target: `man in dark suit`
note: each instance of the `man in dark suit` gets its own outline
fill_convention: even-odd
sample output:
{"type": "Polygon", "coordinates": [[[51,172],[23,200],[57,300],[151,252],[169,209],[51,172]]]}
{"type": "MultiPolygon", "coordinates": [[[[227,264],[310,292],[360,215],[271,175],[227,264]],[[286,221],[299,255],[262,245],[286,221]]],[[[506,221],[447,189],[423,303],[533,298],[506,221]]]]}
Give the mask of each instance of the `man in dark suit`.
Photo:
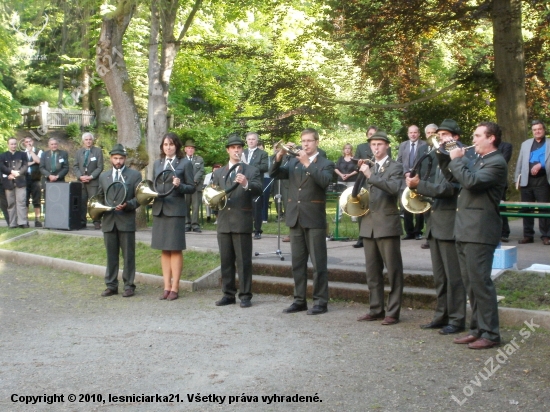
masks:
{"type": "Polygon", "coordinates": [[[333,162],[321,156],[318,151],[319,135],[315,129],[305,129],[301,134],[301,149],[296,157],[291,158],[284,167],[281,163],[286,151],[281,149],[276,155],[269,176],[281,179],[289,179],[289,187],[288,202],[285,206],[286,223],[290,230],[290,234],[292,261],[292,271],[295,283],[294,294],[294,302],[282,312],[291,313],[308,310],[306,297],[307,285],[307,260],[311,258],[313,269],[313,308],[307,311],[308,315],[315,315],[327,312],[329,294],[328,288],[327,250],[326,241],[326,189],[331,182],[335,166],[333,162]]]}
{"type": "Polygon", "coordinates": [[[25,148],[24,152],[27,157],[27,161],[28,167],[26,175],[27,193],[27,199],[26,204],[28,209],[32,201],[34,209],[35,217],[35,227],[42,227],[42,222],[40,221],[41,215],[41,198],[42,194],[41,179],[41,175],[39,167],[42,154],[42,150],[38,149],[34,146],[34,140],[31,136],[27,136],[24,140],[25,148]]]}
{"type": "MultiPolygon", "coordinates": [[[[48,142],[48,146],[50,150],[43,152],[40,161],[40,171],[42,175],[42,187],[44,191],[44,199],[47,199],[46,193],[47,189],[47,183],[53,183],[64,182],[69,169],[68,153],[63,150],[58,150],[58,141],[54,138],[50,138],[48,142]]],[[[45,210],[47,207],[47,202],[45,205],[45,210]]]]}
{"type": "MultiPolygon", "coordinates": [[[[83,147],[76,152],[73,172],[76,177],[82,184],[82,194],[81,215],[82,227],[86,228],[87,216],[87,205],[88,199],[97,194],[99,183],[99,177],[104,167],[103,153],[101,149],[93,145],[95,140],[92,133],[87,132],[82,135],[82,141],[83,147]]],[[[93,222],[95,230],[101,229],[100,221],[98,220],[93,222]]]]}
{"type": "MultiPolygon", "coordinates": [[[[431,322],[421,325],[421,329],[440,329],[439,333],[444,335],[453,334],[464,331],[466,311],[466,292],[463,284],[454,237],[454,230],[457,200],[459,188],[457,181],[449,174],[444,174],[437,167],[434,182],[427,180],[421,180],[419,175],[406,178],[406,184],[411,189],[415,189],[418,194],[430,197],[434,200],[431,208],[426,212],[427,226],[426,236],[430,243],[430,249],[437,300],[435,312],[431,322]]],[[[456,122],[449,122],[445,120],[437,130],[439,143],[451,141],[456,133],[456,122]]]]}
{"type": "Polygon", "coordinates": [[[403,288],[403,267],[400,246],[400,237],[402,231],[398,207],[398,197],[403,177],[403,171],[402,166],[387,155],[387,150],[390,142],[385,131],[378,130],[369,140],[376,164],[373,168],[371,163],[360,162],[360,172],[364,174],[369,192],[369,212],[363,217],[360,233],[363,239],[366,265],[367,283],[370,295],[369,300],[370,308],[369,313],[358,318],[357,321],[369,321],[382,320],[382,325],[393,325],[399,322],[403,288]],[[384,307],[384,278],[383,273],[384,265],[386,266],[390,287],[387,310],[384,307]]]}
{"type": "Polygon", "coordinates": [[[124,290],[123,297],[130,297],[134,295],[135,261],[135,232],[136,228],[135,219],[135,211],[139,206],[135,197],[137,187],[142,180],[139,172],[124,166],[127,154],[122,144],[116,144],[110,152],[110,161],[113,168],[101,174],[99,180],[98,196],[109,196],[108,189],[113,182],[122,182],[126,188],[126,198],[119,200],[123,203],[118,204],[115,209],[104,213],[102,220],[102,228],[107,255],[107,263],[105,277],[106,289],[101,295],[106,297],[118,294],[119,254],[122,250],[124,265],[122,277],[124,282],[124,290]]]}
{"type": "MultiPolygon", "coordinates": [[[[533,138],[527,140],[522,143],[516,166],[515,175],[515,179],[516,185],[520,187],[521,202],[550,202],[550,138],[545,136],[546,131],[545,126],[540,120],[534,120],[531,127],[533,138]]],[[[533,217],[523,217],[523,238],[518,243],[522,244],[533,243],[535,234],[533,217]]],[[[550,218],[539,218],[539,228],[543,245],[550,245],[550,218]]]]}
{"type": "MultiPolygon", "coordinates": [[[[435,176],[435,171],[437,167],[437,160],[435,155],[435,151],[432,150],[429,156],[429,160],[426,159],[422,164],[432,161],[432,169],[429,177],[429,181],[433,183],[435,176]]],[[[431,146],[431,138],[436,135],[438,127],[437,125],[432,123],[426,126],[425,129],[426,142],[431,146]]],[[[423,249],[430,249],[430,244],[426,236],[426,239],[424,243],[419,246],[423,249]]],[[[424,213],[424,220],[426,221],[429,211],[424,213]]]]}
{"type": "Polygon", "coordinates": [[[40,163],[40,171],[43,177],[43,183],[64,182],[69,169],[68,154],[65,150],[58,150],[58,141],[54,138],[50,138],[48,142],[48,146],[50,150],[43,152],[40,163]]]}
{"type": "Polygon", "coordinates": [[[199,211],[201,207],[203,189],[203,185],[205,173],[204,161],[202,157],[195,154],[196,147],[194,140],[186,140],[184,148],[185,154],[185,158],[191,162],[193,167],[193,179],[196,189],[194,193],[185,195],[185,201],[187,205],[186,226],[186,232],[194,231],[193,232],[201,233],[202,231],[199,224],[199,211]]]}
{"type": "MultiPolygon", "coordinates": [[[[411,125],[408,129],[408,136],[409,140],[400,144],[398,152],[397,162],[401,163],[403,167],[403,176],[399,198],[405,189],[405,178],[410,171],[415,165],[416,160],[423,156],[429,149],[425,141],[421,140],[419,129],[416,125],[411,125]]],[[[414,239],[418,240],[422,239],[422,232],[424,224],[423,214],[413,214],[402,207],[404,222],[405,235],[402,240],[414,239]]]]}
{"type": "Polygon", "coordinates": [[[29,227],[27,218],[26,195],[26,186],[27,156],[22,152],[17,150],[17,139],[12,137],[8,139],[8,151],[4,153],[0,156],[0,167],[3,178],[2,184],[5,191],[8,205],[9,225],[10,228],[19,228],[29,227]]]}
{"type": "MultiPolygon", "coordinates": [[[[498,149],[501,153],[508,164],[511,159],[513,150],[512,144],[507,142],[501,141],[500,145],[499,145],[498,149]]],[[[508,218],[507,216],[501,216],[502,222],[502,227],[501,242],[509,242],[510,228],[508,218]]],[[[506,201],[508,185],[508,179],[507,179],[505,188],[503,193],[502,200],[506,201]]]]}
{"type": "Polygon", "coordinates": [[[251,306],[252,266],[252,223],[253,199],[262,192],[262,183],[259,170],[255,167],[241,162],[244,143],[238,135],[232,133],[228,138],[226,149],[229,156],[229,164],[213,172],[213,184],[219,186],[221,190],[232,191],[226,195],[227,204],[218,214],[217,235],[220,253],[223,297],[215,303],[218,307],[236,303],[235,295],[237,292],[235,282],[235,274],[239,272],[239,292],[240,306],[246,308],[251,306]],[[233,170],[229,169],[238,164],[233,170]]]}
{"type": "MultiPolygon", "coordinates": [[[[359,144],[356,149],[354,158],[358,159],[372,159],[373,155],[372,151],[370,147],[370,143],[367,141],[367,142],[359,144]]],[[[366,134],[367,140],[378,130],[376,126],[372,125],[367,128],[366,134]]],[[[359,235],[356,243],[352,245],[355,248],[359,248],[363,247],[363,243],[362,239],[359,235]]],[[[362,216],[359,216],[357,219],[359,229],[360,229],[362,220],[362,216]]],[[[389,146],[387,153],[390,159],[391,157],[391,149],[389,146]]]]}
{"type": "MultiPolygon", "coordinates": [[[[246,135],[246,142],[248,147],[243,154],[243,161],[247,164],[249,164],[259,169],[261,177],[268,170],[269,165],[268,160],[268,153],[258,147],[259,137],[257,133],[253,132],[248,132],[246,135]]],[[[261,192],[259,197],[255,198],[253,203],[254,213],[254,239],[261,239],[263,216],[263,192],[261,192]]]]}
{"type": "Polygon", "coordinates": [[[439,157],[441,170],[449,170],[461,186],[458,199],[454,233],[462,278],[468,294],[472,311],[469,334],[461,338],[457,338],[453,341],[458,344],[467,344],[470,349],[481,349],[490,348],[500,343],[498,308],[495,288],[491,278],[491,271],[494,252],[500,240],[502,223],[498,208],[507,179],[507,164],[501,153],[497,149],[501,141],[501,129],[495,122],[480,122],[475,130],[473,140],[478,157],[475,162],[464,161],[465,152],[464,148],[457,148],[450,151],[450,162],[446,166],[439,157]]]}

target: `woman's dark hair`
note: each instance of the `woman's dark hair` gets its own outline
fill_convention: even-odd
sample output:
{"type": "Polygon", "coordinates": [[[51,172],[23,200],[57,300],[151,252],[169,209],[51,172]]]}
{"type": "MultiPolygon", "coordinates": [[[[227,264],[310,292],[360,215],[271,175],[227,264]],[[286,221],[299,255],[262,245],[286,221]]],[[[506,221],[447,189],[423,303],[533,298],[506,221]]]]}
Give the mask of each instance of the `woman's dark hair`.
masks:
{"type": "Polygon", "coordinates": [[[163,150],[163,145],[165,140],[167,139],[172,142],[175,146],[176,147],[176,151],[175,156],[178,158],[183,158],[182,145],[181,141],[175,133],[171,132],[166,134],[165,134],[162,139],[160,145],[160,155],[161,159],[165,159],[166,155],[163,150]]]}

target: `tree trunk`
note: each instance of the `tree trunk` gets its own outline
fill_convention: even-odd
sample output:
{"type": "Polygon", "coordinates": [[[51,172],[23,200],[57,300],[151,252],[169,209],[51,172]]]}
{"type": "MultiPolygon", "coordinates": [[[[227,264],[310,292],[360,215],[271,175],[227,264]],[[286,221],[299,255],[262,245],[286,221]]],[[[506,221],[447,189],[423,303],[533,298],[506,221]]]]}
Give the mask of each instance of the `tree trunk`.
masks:
{"type": "MultiPolygon", "coordinates": [[[[179,43],[185,35],[202,4],[202,0],[194,0],[194,4],[177,39],[173,35],[179,7],[179,1],[163,1],[151,1],[151,33],[149,51],[149,69],[148,73],[149,85],[147,138],[147,151],[150,159],[157,159],[160,154],[160,145],[162,138],[168,129],[168,99],[169,85],[174,63],[179,47],[179,43]],[[159,42],[161,46],[159,57],[159,42]]],[[[152,171],[150,167],[147,176],[152,179],[152,171]]]]}
{"type": "Polygon", "coordinates": [[[135,9],[135,4],[120,1],[121,10],[105,17],[102,22],[100,37],[96,51],[96,69],[103,80],[112,102],[117,124],[117,141],[129,149],[136,150],[141,142],[141,134],[139,118],[133,94],[133,90],[125,63],[122,48],[122,39],[135,9]]]}
{"type": "MultiPolygon", "coordinates": [[[[68,2],[64,2],[63,13],[62,37],[61,42],[61,50],[60,54],[65,56],[66,51],[66,47],[68,39],[67,19],[68,17],[68,2]]],[[[61,67],[59,76],[58,97],[58,101],[57,105],[59,109],[63,107],[64,78],[64,69],[61,67]]]]}
{"type": "Polygon", "coordinates": [[[503,131],[503,140],[512,143],[514,150],[509,166],[509,181],[513,181],[515,167],[521,144],[525,140],[528,128],[525,85],[525,70],[523,42],[521,27],[522,20],[521,13],[521,0],[494,0],[492,10],[495,76],[497,81],[496,96],[496,106],[497,120],[503,131]]]}

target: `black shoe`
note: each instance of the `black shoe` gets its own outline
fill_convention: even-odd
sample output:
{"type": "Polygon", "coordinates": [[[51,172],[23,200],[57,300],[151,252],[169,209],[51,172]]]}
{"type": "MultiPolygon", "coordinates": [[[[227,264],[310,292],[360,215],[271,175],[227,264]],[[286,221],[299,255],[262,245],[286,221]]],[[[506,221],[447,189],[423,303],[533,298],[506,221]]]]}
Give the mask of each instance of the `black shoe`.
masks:
{"type": "Polygon", "coordinates": [[[518,243],[519,244],[523,244],[534,243],[534,238],[532,237],[524,237],[524,238],[519,240],[518,243]]]}
{"type": "Polygon", "coordinates": [[[413,235],[407,235],[403,237],[402,236],[402,240],[410,240],[415,239],[415,236],[413,235]]]}
{"type": "Polygon", "coordinates": [[[28,223],[24,225],[20,225],[17,227],[22,228],[29,228],[29,224],[28,223]]]}
{"type": "Polygon", "coordinates": [[[305,304],[301,305],[296,303],[292,303],[289,307],[283,310],[283,313],[296,313],[301,311],[305,311],[308,309],[307,304],[305,304]]]}
{"type": "Polygon", "coordinates": [[[240,305],[241,308],[247,308],[252,306],[251,300],[249,299],[247,300],[241,300],[240,305]]]}
{"type": "Polygon", "coordinates": [[[34,227],[43,227],[43,225],[40,221],[36,220],[35,219],[34,227]]]}
{"type": "Polygon", "coordinates": [[[328,310],[326,306],[316,305],[314,305],[312,309],[308,310],[307,313],[309,315],[316,315],[326,313],[328,310]]]}
{"type": "Polygon", "coordinates": [[[118,293],[118,290],[113,290],[108,288],[103,292],[102,292],[101,296],[106,297],[107,297],[119,294],[118,293]]]}
{"type": "Polygon", "coordinates": [[[509,241],[509,237],[507,236],[502,236],[501,239],[502,242],[508,243],[509,241]]]}
{"type": "Polygon", "coordinates": [[[262,237],[260,233],[258,233],[254,235],[254,239],[261,239],[262,237]]]}
{"type": "Polygon", "coordinates": [[[185,232],[191,232],[191,228],[190,227],[186,227],[185,230],[185,232]]]}
{"type": "Polygon", "coordinates": [[[220,300],[215,302],[215,305],[218,306],[224,306],[237,303],[236,302],[236,300],[233,296],[233,298],[230,298],[226,296],[225,296],[220,299],[220,300]]]}
{"type": "Polygon", "coordinates": [[[420,325],[420,328],[423,329],[440,329],[440,328],[448,326],[444,323],[442,323],[430,322],[430,323],[422,325],[420,325]]]}
{"type": "Polygon", "coordinates": [[[454,334],[457,333],[462,332],[466,329],[464,327],[460,327],[453,325],[447,325],[437,332],[442,335],[454,334]]]}
{"type": "Polygon", "coordinates": [[[201,229],[197,227],[198,228],[194,228],[193,231],[194,232],[198,233],[202,233],[202,230],[201,229]]]}
{"type": "Polygon", "coordinates": [[[430,245],[429,242],[424,242],[426,243],[423,243],[420,247],[423,249],[430,249],[430,245]]]}
{"type": "Polygon", "coordinates": [[[365,245],[363,245],[363,241],[361,237],[356,243],[356,244],[353,245],[354,248],[361,248],[365,245]]]}
{"type": "Polygon", "coordinates": [[[415,234],[415,239],[418,240],[424,239],[423,238],[422,234],[417,234],[416,236],[415,234]]]}

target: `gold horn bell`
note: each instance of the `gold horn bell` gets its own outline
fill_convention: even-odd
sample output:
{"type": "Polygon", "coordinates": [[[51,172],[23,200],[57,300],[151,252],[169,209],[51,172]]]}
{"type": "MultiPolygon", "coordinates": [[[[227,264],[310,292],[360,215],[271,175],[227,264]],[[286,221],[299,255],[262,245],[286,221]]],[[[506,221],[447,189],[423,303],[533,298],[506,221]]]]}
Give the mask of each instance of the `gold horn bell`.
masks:
{"type": "Polygon", "coordinates": [[[96,221],[100,220],[102,215],[106,212],[114,209],[115,207],[105,206],[103,197],[98,195],[93,195],[88,201],[87,205],[87,209],[88,213],[92,220],[96,221]]]}
{"type": "Polygon", "coordinates": [[[144,206],[148,204],[157,197],[160,195],[157,192],[153,190],[153,184],[151,180],[143,180],[136,189],[136,200],[140,205],[144,206]]]}
{"type": "Polygon", "coordinates": [[[423,213],[430,209],[431,205],[431,198],[418,194],[415,189],[412,190],[408,187],[406,187],[402,194],[401,201],[404,208],[409,212],[414,214],[418,214],[423,213]]]}
{"type": "Polygon", "coordinates": [[[225,208],[227,201],[227,191],[221,190],[217,187],[208,186],[204,189],[203,194],[203,202],[207,204],[211,209],[218,210],[222,210],[225,208]]]}
{"type": "Polygon", "coordinates": [[[340,195],[339,202],[339,206],[342,212],[347,215],[354,217],[364,216],[369,210],[369,193],[367,189],[361,188],[359,193],[355,198],[352,194],[354,187],[349,187],[340,195]]]}
{"type": "Polygon", "coordinates": [[[300,151],[293,146],[287,143],[283,143],[283,140],[279,140],[273,147],[274,151],[283,150],[284,150],[289,154],[293,156],[298,156],[300,151]]]}

